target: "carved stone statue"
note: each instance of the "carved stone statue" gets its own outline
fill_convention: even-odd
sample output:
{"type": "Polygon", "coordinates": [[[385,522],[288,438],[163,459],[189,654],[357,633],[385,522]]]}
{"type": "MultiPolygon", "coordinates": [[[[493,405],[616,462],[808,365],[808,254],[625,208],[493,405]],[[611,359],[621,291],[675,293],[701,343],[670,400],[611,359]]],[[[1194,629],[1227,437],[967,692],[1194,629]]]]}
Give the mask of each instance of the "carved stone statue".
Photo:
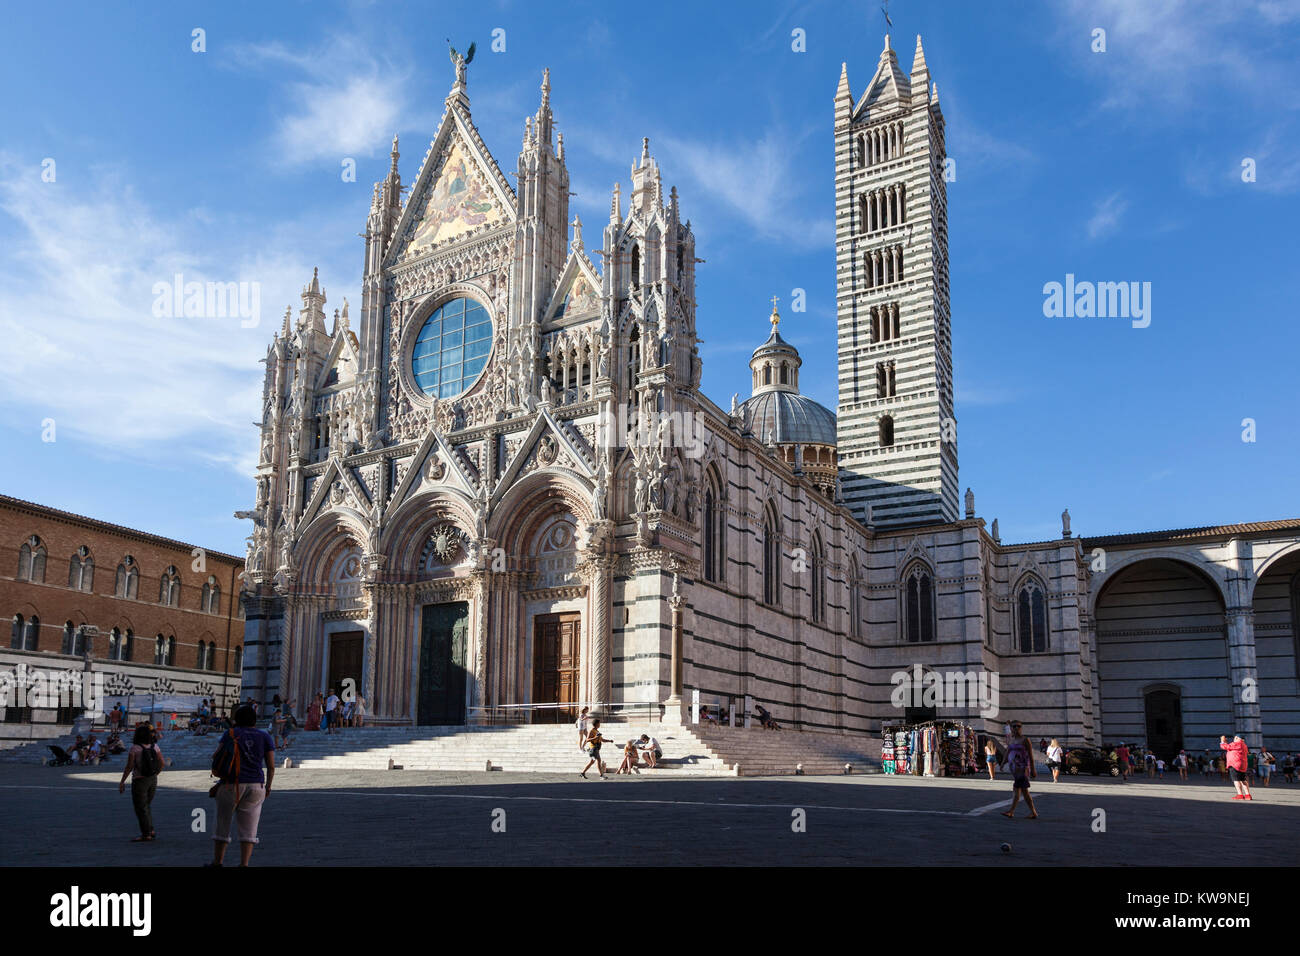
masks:
{"type": "Polygon", "coordinates": [[[1062,520],[1062,537],[1067,538],[1071,537],[1071,527],[1070,516],[1067,508],[1063,511],[1061,516],[1062,520]]]}

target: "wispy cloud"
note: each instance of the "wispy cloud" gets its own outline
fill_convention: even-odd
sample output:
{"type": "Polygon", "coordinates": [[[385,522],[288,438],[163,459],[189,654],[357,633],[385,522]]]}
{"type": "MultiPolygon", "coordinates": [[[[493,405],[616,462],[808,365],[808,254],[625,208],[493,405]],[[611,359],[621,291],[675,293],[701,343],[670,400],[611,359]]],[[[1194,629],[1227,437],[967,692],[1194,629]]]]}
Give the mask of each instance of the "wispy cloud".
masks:
{"type": "Polygon", "coordinates": [[[1092,29],[1106,29],[1106,52],[1085,55],[1095,75],[1106,83],[1103,106],[1115,108],[1148,108],[1153,100],[1190,107],[1202,102],[1205,95],[1223,87],[1250,93],[1250,100],[1275,108],[1281,102],[1294,109],[1294,49],[1260,40],[1260,21],[1278,27],[1300,22],[1299,0],[1240,0],[1230,3],[1213,0],[1067,0],[1065,28],[1078,36],[1077,49],[1087,50],[1092,29]]]}
{"type": "Polygon", "coordinates": [[[278,113],[271,153],[281,165],[300,166],[325,160],[339,162],[343,157],[372,156],[389,143],[406,111],[410,70],[376,56],[373,47],[349,38],[335,38],[318,48],[298,51],[278,43],[247,45],[236,49],[232,64],[253,71],[267,69],[274,77],[297,76],[283,84],[272,100],[278,113]]]}
{"type": "Polygon", "coordinates": [[[789,242],[805,247],[826,247],[834,244],[834,223],[831,217],[820,218],[808,215],[809,201],[800,184],[804,181],[797,165],[797,153],[786,136],[771,132],[757,141],[700,142],[670,136],[661,138],[675,168],[683,169],[693,185],[700,190],[704,199],[714,201],[739,218],[759,237],[789,242]]]}
{"type": "Polygon", "coordinates": [[[254,463],[256,432],[249,425],[260,409],[260,360],[278,321],[276,305],[289,301],[311,269],[279,233],[261,249],[221,241],[200,219],[183,212],[168,220],[138,198],[130,183],[110,169],[80,189],[63,183],[43,183],[29,165],[0,154],[0,237],[10,252],[0,264],[0,339],[6,343],[6,374],[0,377],[0,407],[11,424],[38,432],[43,418],[55,420],[56,440],[80,440],[124,459],[215,462],[248,474],[254,463]],[[172,282],[178,272],[186,282],[257,282],[261,307],[258,326],[243,329],[240,318],[179,318],[155,316],[155,284],[172,282]]]}
{"type": "Polygon", "coordinates": [[[1087,222],[1086,229],[1089,239],[1098,239],[1110,234],[1117,230],[1128,205],[1119,193],[1114,193],[1097,204],[1092,215],[1087,222]]]}

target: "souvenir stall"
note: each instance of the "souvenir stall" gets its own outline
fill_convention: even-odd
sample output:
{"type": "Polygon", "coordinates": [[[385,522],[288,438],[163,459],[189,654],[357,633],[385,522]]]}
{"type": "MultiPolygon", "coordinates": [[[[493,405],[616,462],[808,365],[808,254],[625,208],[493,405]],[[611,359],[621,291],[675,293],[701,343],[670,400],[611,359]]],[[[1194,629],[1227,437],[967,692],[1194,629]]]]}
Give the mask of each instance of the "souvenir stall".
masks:
{"type": "Polygon", "coordinates": [[[886,722],[882,727],[882,746],[881,757],[884,774],[908,774],[918,776],[961,776],[978,771],[978,759],[977,736],[973,728],[956,721],[937,720],[911,725],[900,722],[886,722]]]}

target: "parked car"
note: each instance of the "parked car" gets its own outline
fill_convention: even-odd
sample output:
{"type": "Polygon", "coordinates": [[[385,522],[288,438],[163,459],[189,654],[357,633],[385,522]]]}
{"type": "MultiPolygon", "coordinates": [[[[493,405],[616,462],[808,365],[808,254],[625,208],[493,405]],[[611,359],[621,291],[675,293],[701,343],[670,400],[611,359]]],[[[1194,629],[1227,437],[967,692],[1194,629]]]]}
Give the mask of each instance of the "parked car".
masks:
{"type": "Polygon", "coordinates": [[[1118,763],[1107,753],[1092,747],[1074,747],[1066,751],[1063,757],[1063,768],[1068,774],[1075,775],[1086,773],[1094,775],[1108,774],[1114,777],[1119,775],[1118,763]]]}

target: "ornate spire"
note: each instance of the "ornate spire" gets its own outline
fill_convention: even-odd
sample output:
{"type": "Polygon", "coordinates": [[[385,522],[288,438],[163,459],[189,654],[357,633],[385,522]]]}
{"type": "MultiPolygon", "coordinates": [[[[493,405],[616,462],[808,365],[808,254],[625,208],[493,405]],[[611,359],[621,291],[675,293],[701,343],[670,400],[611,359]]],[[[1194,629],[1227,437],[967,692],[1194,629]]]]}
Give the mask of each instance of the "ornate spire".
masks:
{"type": "Polygon", "coordinates": [[[769,320],[772,326],[772,332],[776,334],[781,318],[777,306],[780,297],[774,295],[771,300],[773,308],[769,320]]]}
{"type": "Polygon", "coordinates": [[[611,215],[610,222],[616,224],[622,222],[621,209],[621,188],[620,183],[616,182],[614,187],[611,205],[611,215]]]}

